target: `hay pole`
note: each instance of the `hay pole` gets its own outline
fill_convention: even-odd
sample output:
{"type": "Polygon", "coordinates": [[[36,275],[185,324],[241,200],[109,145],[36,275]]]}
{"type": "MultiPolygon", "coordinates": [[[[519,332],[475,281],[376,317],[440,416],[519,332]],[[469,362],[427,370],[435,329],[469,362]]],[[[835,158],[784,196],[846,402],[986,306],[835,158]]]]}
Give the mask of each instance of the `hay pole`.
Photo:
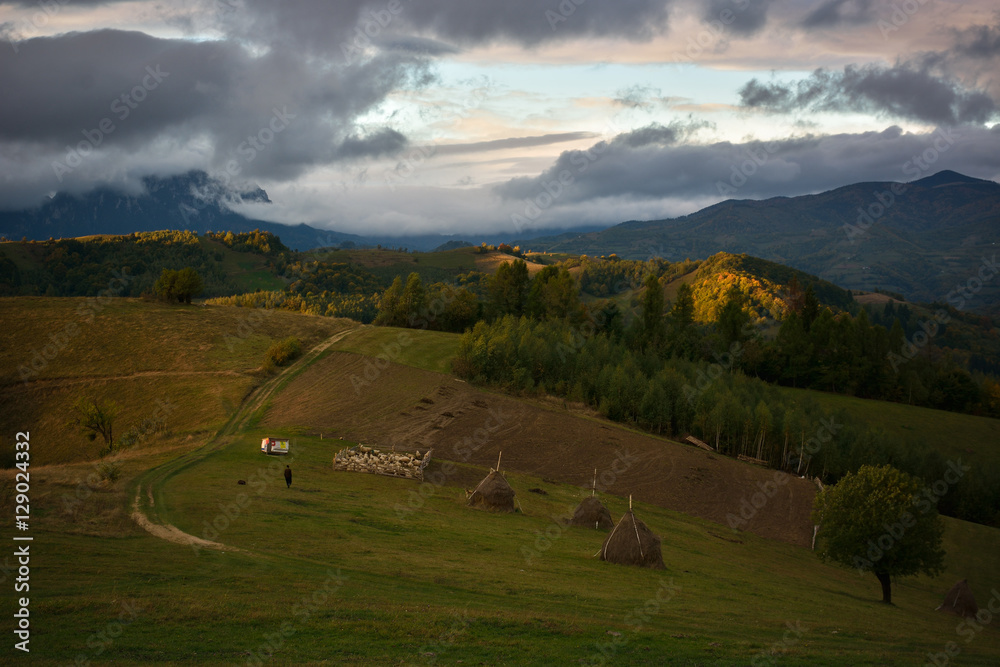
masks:
{"type": "Polygon", "coordinates": [[[633,518],[633,526],[635,534],[639,548],[641,558],[644,559],[644,555],[641,544],[641,540],[639,536],[637,531],[636,520],[632,511],[632,497],[630,493],[629,500],[629,511],[633,518]]]}
{"type": "Polygon", "coordinates": [[[611,534],[606,539],[601,549],[598,553],[601,554],[602,559],[606,559],[606,546],[611,540],[617,529],[623,523],[620,520],[614,527],[611,534]]]}
{"type": "Polygon", "coordinates": [[[593,498],[596,492],[596,486],[597,468],[594,469],[594,474],[592,486],[592,496],[593,498]]]}
{"type": "Polygon", "coordinates": [[[496,468],[496,471],[499,472],[500,470],[500,464],[502,456],[502,450],[500,450],[498,454],[498,460],[496,468]]]}

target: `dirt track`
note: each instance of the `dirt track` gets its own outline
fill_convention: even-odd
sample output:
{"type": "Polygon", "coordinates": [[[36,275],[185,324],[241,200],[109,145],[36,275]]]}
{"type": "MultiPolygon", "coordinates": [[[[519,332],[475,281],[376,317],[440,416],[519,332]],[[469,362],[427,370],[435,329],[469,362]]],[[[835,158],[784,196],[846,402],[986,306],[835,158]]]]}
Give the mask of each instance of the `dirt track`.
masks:
{"type": "Polygon", "coordinates": [[[761,536],[809,547],[813,528],[809,516],[816,489],[810,481],[787,476],[781,485],[774,484],[775,472],[685,445],[631,431],[613,423],[564,408],[562,402],[530,402],[479,390],[449,376],[392,364],[378,370],[371,359],[344,352],[334,352],[305,371],[277,396],[264,422],[269,426],[297,426],[355,441],[406,449],[434,447],[435,457],[494,466],[500,449],[503,453],[502,468],[567,483],[589,487],[597,467],[599,484],[615,495],[626,496],[718,522],[728,528],[727,517],[743,514],[750,519],[742,527],[761,536]],[[757,484],[774,493],[768,498],[757,484]]]}

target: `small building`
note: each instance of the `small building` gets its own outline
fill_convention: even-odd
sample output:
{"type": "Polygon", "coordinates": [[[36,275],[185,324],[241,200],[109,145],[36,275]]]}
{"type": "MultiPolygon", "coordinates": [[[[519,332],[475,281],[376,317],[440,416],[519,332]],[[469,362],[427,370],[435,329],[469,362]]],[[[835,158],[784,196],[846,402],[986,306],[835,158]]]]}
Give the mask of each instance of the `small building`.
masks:
{"type": "Polygon", "coordinates": [[[289,439],[271,438],[264,437],[262,441],[261,446],[261,452],[268,454],[281,455],[288,454],[289,448],[289,439]]]}

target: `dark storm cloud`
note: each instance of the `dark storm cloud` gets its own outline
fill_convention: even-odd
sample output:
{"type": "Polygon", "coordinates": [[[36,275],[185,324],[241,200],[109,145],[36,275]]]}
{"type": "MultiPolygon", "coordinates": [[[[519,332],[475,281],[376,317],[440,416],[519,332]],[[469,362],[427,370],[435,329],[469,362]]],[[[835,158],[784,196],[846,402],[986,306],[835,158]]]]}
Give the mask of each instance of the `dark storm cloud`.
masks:
{"type": "Polygon", "coordinates": [[[656,123],[624,133],[618,135],[611,140],[612,145],[623,145],[634,148],[652,145],[670,145],[687,138],[700,129],[711,126],[711,123],[704,121],[676,121],[667,126],[656,123]]]}
{"type": "MultiPolygon", "coordinates": [[[[618,135],[609,141],[602,141],[585,150],[564,151],[550,168],[537,177],[519,177],[496,186],[495,192],[505,199],[515,199],[534,196],[544,183],[559,179],[560,174],[566,172],[573,174],[586,172],[594,164],[618,164],[629,155],[647,155],[672,145],[696,132],[705,124],[686,122],[675,122],[668,126],[654,124],[618,135]]],[[[618,175],[610,177],[609,190],[617,190],[622,186],[618,175]]],[[[620,191],[627,194],[628,187],[620,191]]]]}
{"type": "Polygon", "coordinates": [[[246,0],[249,16],[232,15],[231,26],[244,26],[253,38],[281,41],[292,35],[299,46],[313,51],[340,52],[346,39],[348,43],[377,37],[391,33],[409,34],[416,33],[460,45],[476,45],[502,41],[526,45],[537,45],[546,41],[585,37],[611,36],[634,40],[645,40],[666,28],[670,0],[589,0],[578,4],[569,0],[508,0],[502,3],[491,0],[407,0],[347,1],[332,3],[322,0],[293,0],[277,3],[266,0],[246,0]]]}
{"type": "MultiPolygon", "coordinates": [[[[326,69],[282,48],[256,53],[233,41],[198,41],[156,38],[139,32],[103,30],[19,41],[17,50],[0,48],[0,90],[12,92],[0,96],[0,158],[67,163],[75,152],[90,154],[70,180],[88,177],[98,182],[106,178],[99,156],[163,155],[165,145],[199,163],[179,165],[176,159],[160,158],[163,168],[229,168],[243,177],[292,178],[312,165],[393,152],[406,145],[406,138],[392,128],[370,128],[360,132],[354,121],[399,88],[421,86],[431,78],[425,58],[395,51],[377,53],[351,64],[326,69]]],[[[55,166],[44,170],[25,164],[25,172],[38,172],[34,196],[63,187],[65,174],[55,166]]],[[[156,160],[124,160],[150,163],[156,160]]]]}
{"type": "Polygon", "coordinates": [[[984,123],[997,114],[996,102],[984,91],[966,89],[953,80],[935,76],[927,70],[905,64],[889,67],[876,65],[848,66],[841,72],[818,69],[809,77],[794,84],[764,83],[754,78],[739,90],[742,106],[774,112],[812,111],[863,112],[892,116],[937,124],[984,123]]]}
{"type": "Polygon", "coordinates": [[[387,128],[372,135],[364,137],[350,136],[343,141],[336,151],[337,158],[354,158],[370,156],[391,155],[405,148],[407,144],[407,138],[402,134],[394,130],[387,128]]]}
{"type": "Polygon", "coordinates": [[[956,32],[954,51],[959,54],[970,58],[983,59],[993,59],[1000,55],[1000,26],[976,25],[956,32]]]}
{"type": "Polygon", "coordinates": [[[827,0],[806,16],[802,22],[802,26],[808,29],[819,28],[830,28],[845,25],[856,25],[871,22],[874,17],[871,11],[871,0],[827,0]]]}
{"type": "Polygon", "coordinates": [[[544,191],[547,183],[572,181],[552,206],[557,207],[587,202],[598,208],[602,199],[610,202],[607,219],[614,219],[614,206],[623,202],[678,198],[757,198],[825,191],[853,181],[908,181],[946,168],[989,179],[1000,173],[1000,126],[990,129],[974,126],[963,126],[925,134],[907,134],[895,126],[883,131],[783,139],[771,142],[719,143],[703,145],[657,143],[635,146],[624,140],[597,143],[587,151],[568,151],[559,156],[551,167],[537,176],[513,179],[494,188],[494,192],[506,200],[532,199],[544,191]],[[934,161],[923,170],[916,162],[934,149],[934,161]]]}
{"type": "Polygon", "coordinates": [[[402,35],[391,35],[372,41],[381,49],[387,51],[396,51],[434,57],[459,53],[459,49],[451,45],[435,40],[421,37],[402,35]]]}
{"type": "Polygon", "coordinates": [[[711,0],[705,6],[703,18],[706,22],[718,21],[725,25],[727,30],[742,36],[749,36],[754,34],[766,25],[768,9],[772,0],[711,0]]]}

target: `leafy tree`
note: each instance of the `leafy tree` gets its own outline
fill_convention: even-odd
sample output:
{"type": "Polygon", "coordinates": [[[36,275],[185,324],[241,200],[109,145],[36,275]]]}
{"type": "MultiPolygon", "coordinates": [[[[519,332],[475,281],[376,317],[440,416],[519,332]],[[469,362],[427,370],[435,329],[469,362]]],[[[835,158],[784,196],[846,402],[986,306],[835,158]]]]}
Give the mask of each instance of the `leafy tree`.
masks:
{"type": "Polygon", "coordinates": [[[100,402],[94,399],[81,398],[76,401],[73,408],[75,415],[70,422],[70,426],[76,426],[91,441],[96,440],[97,436],[101,436],[105,443],[105,447],[102,453],[110,453],[114,446],[113,428],[115,420],[120,410],[118,404],[112,401],[100,402]]]}
{"type": "Polygon", "coordinates": [[[650,273],[644,281],[644,292],[642,298],[641,335],[644,346],[654,349],[659,348],[665,340],[664,303],[663,289],[656,275],[650,273]]]}
{"type": "Polygon", "coordinates": [[[819,314],[819,302],[817,298],[812,283],[807,288],[803,297],[803,304],[801,313],[805,330],[808,332],[819,314]]]}
{"type": "Polygon", "coordinates": [[[533,279],[527,296],[526,311],[529,316],[541,319],[561,319],[579,311],[579,294],[572,275],[564,268],[550,265],[543,268],[533,279]]]}
{"type": "Polygon", "coordinates": [[[668,315],[667,343],[671,354],[689,359],[694,357],[697,342],[696,338],[697,334],[694,328],[694,320],[695,306],[692,288],[686,283],[682,283],[679,288],[674,302],[668,315]]]}
{"type": "Polygon", "coordinates": [[[418,273],[412,271],[408,277],[399,302],[399,308],[400,308],[404,326],[417,319],[421,312],[426,309],[426,296],[422,281],[418,273]]]}
{"type": "Polygon", "coordinates": [[[193,296],[198,296],[203,290],[204,284],[200,276],[194,268],[187,267],[177,272],[177,277],[174,287],[178,301],[190,304],[193,296]]]}
{"type": "Polygon", "coordinates": [[[834,486],[827,488],[815,498],[813,521],[820,526],[820,556],[861,571],[870,570],[881,583],[884,603],[891,604],[891,578],[925,573],[934,577],[942,571],[944,554],[942,547],[943,525],[933,504],[919,494],[922,487],[917,479],[888,465],[876,466],[865,465],[855,473],[848,473],[834,486]]]}
{"type": "Polygon", "coordinates": [[[159,278],[154,285],[154,291],[161,299],[169,301],[176,297],[176,284],[178,271],[171,269],[164,269],[159,278]]]}
{"type": "Polygon", "coordinates": [[[490,300],[490,307],[495,317],[501,317],[508,314],[518,316],[523,314],[528,284],[528,272],[526,263],[519,259],[511,263],[501,263],[496,272],[488,281],[488,289],[490,300]]]}
{"type": "Polygon", "coordinates": [[[725,349],[730,349],[733,343],[743,343],[747,338],[745,331],[750,319],[749,315],[744,307],[745,297],[738,287],[734,286],[728,291],[725,302],[718,314],[716,322],[717,330],[721,336],[725,349]]]}
{"type": "Polygon", "coordinates": [[[476,323],[479,313],[479,303],[475,295],[465,288],[455,288],[439,284],[438,298],[447,303],[437,322],[437,328],[445,331],[462,332],[476,323]],[[450,300],[443,299],[446,294],[450,296],[450,300]]]}
{"type": "Polygon", "coordinates": [[[154,286],[154,292],[163,299],[170,301],[175,299],[180,302],[190,304],[192,297],[201,293],[203,289],[203,282],[196,270],[190,267],[179,270],[164,269],[154,286]]]}
{"type": "Polygon", "coordinates": [[[374,321],[375,325],[390,326],[403,326],[405,323],[405,316],[401,308],[401,301],[403,290],[403,286],[402,279],[397,275],[391,285],[382,295],[379,305],[379,312],[374,321]]]}

